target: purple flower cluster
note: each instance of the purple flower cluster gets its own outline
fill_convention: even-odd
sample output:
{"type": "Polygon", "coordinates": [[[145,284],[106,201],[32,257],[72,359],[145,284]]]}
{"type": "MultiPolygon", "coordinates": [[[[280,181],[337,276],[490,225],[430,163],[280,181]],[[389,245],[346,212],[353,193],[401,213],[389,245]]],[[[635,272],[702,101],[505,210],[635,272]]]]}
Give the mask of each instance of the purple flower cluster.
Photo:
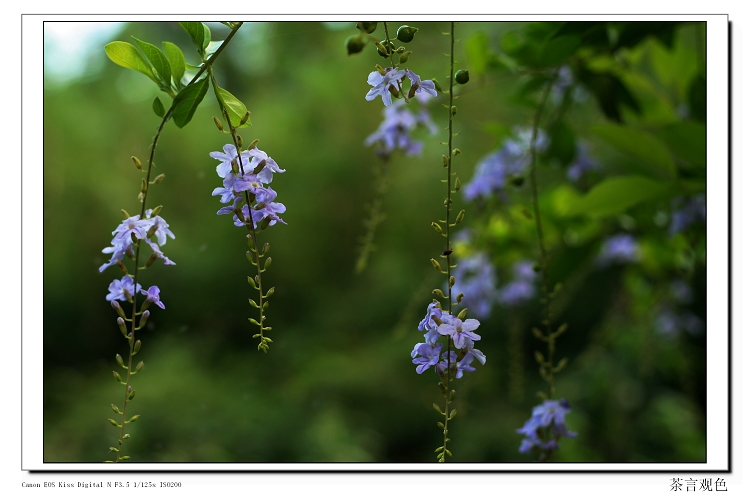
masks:
{"type": "MultiPolygon", "coordinates": [[[[149,266],[156,260],[160,258],[165,265],[175,265],[172,261],[161,252],[161,248],[167,241],[167,237],[175,238],[166,221],[158,215],[153,215],[154,211],[150,209],[145,211],[145,218],[141,220],[140,215],[127,218],[113,231],[112,246],[103,249],[102,252],[106,254],[112,254],[111,260],[100,267],[98,271],[102,272],[109,267],[118,264],[123,268],[122,260],[126,255],[130,258],[134,258],[135,254],[134,246],[137,241],[143,241],[151,247],[153,253],[145,265],[149,266]]],[[[140,284],[135,284],[132,276],[128,274],[121,278],[113,280],[108,289],[106,300],[110,302],[121,301],[131,301],[134,295],[141,293],[147,296],[147,301],[155,303],[162,308],[166,308],[159,298],[159,287],[151,286],[148,290],[144,290],[140,284]]]]}
{"type": "Polygon", "coordinates": [[[438,301],[434,301],[428,305],[426,317],[418,324],[418,331],[424,331],[425,342],[416,344],[412,352],[413,364],[417,365],[416,372],[422,375],[430,366],[435,366],[435,371],[442,376],[450,366],[454,378],[461,378],[464,372],[469,372],[477,370],[470,365],[475,358],[484,366],[486,358],[482,352],[474,347],[474,342],[482,338],[474,332],[481,324],[475,319],[462,320],[442,310],[438,301]],[[454,344],[455,349],[440,353],[444,344],[439,342],[440,337],[445,337],[454,344]]]}
{"type": "Polygon", "coordinates": [[[585,102],[589,97],[588,92],[580,85],[575,82],[572,70],[569,65],[561,66],[558,72],[557,79],[552,87],[551,94],[552,101],[557,105],[561,103],[566,92],[572,87],[572,97],[575,102],[585,102]]]}
{"type": "MultiPolygon", "coordinates": [[[[500,193],[505,186],[507,178],[522,174],[530,164],[531,157],[529,153],[532,136],[532,130],[528,129],[515,128],[513,137],[507,138],[499,149],[483,157],[476,167],[474,175],[470,182],[463,187],[464,197],[468,202],[478,197],[488,199],[496,193],[500,193]]],[[[543,151],[548,145],[548,137],[543,131],[539,129],[534,147],[538,151],[543,151]]]]}
{"type": "Polygon", "coordinates": [[[524,260],[516,263],[513,268],[514,279],[499,289],[498,294],[498,301],[502,304],[512,307],[518,306],[534,297],[536,293],[534,282],[536,278],[536,273],[533,268],[533,262],[524,260]]]}
{"type": "Polygon", "coordinates": [[[371,101],[380,96],[385,106],[390,106],[392,103],[392,97],[398,97],[399,93],[399,87],[403,85],[407,76],[411,83],[411,87],[408,93],[409,98],[416,97],[421,100],[427,96],[437,97],[437,93],[434,82],[430,81],[424,81],[416,74],[410,70],[404,70],[393,68],[379,69],[368,74],[368,82],[372,87],[365,96],[366,100],[371,101]]]}
{"type": "Polygon", "coordinates": [[[241,227],[251,220],[254,227],[269,225],[273,225],[277,222],[286,223],[277,215],[285,212],[286,208],[283,204],[275,202],[277,194],[274,190],[267,186],[273,179],[273,173],[284,173],[277,163],[264,152],[256,148],[244,151],[238,156],[236,147],[230,143],[223,147],[224,152],[211,152],[210,156],[220,162],[216,169],[217,173],[223,180],[223,187],[214,188],[212,196],[220,196],[221,203],[229,203],[217,212],[218,215],[229,214],[234,214],[234,224],[241,227]],[[245,196],[243,192],[247,191],[252,207],[245,204],[245,196]],[[241,220],[238,215],[243,216],[241,220]]]}
{"type": "Polygon", "coordinates": [[[456,280],[453,289],[453,295],[463,294],[463,304],[473,311],[478,318],[485,318],[489,316],[496,297],[496,283],[494,267],[485,253],[478,253],[463,260],[461,265],[457,268],[454,275],[456,280]]]}
{"type": "Polygon", "coordinates": [[[576,145],[576,156],[567,169],[567,177],[571,182],[575,182],[581,179],[587,172],[599,169],[601,166],[599,162],[589,154],[588,147],[584,141],[578,141],[576,145]]]}
{"type": "MultiPolygon", "coordinates": [[[[432,135],[437,132],[437,127],[431,119],[428,112],[424,107],[416,114],[412,113],[408,108],[405,101],[400,100],[388,107],[384,108],[383,113],[384,118],[377,130],[365,139],[365,145],[370,146],[377,143],[377,153],[384,157],[388,157],[396,150],[401,150],[408,156],[421,155],[423,145],[421,141],[414,141],[409,134],[420,125],[426,126],[432,135]]],[[[429,99],[429,94],[417,94],[417,96],[426,95],[425,101],[429,99]]]]}
{"type": "Polygon", "coordinates": [[[669,230],[669,235],[672,236],[679,232],[683,232],[691,226],[699,222],[705,222],[706,218],[706,199],[705,194],[699,194],[688,199],[680,198],[675,198],[672,202],[673,209],[671,219],[669,230]]]}
{"type": "Polygon", "coordinates": [[[539,452],[549,452],[559,448],[558,442],[561,437],[567,437],[572,438],[577,436],[577,432],[572,432],[567,429],[564,416],[572,409],[565,399],[558,400],[548,400],[533,408],[531,418],[516,432],[524,436],[518,452],[526,453],[532,450],[539,452]]]}
{"type": "Polygon", "coordinates": [[[601,250],[597,260],[598,266],[608,266],[614,264],[621,264],[634,263],[639,261],[641,256],[639,247],[637,242],[632,235],[623,233],[612,236],[608,238],[603,242],[601,250]]]}

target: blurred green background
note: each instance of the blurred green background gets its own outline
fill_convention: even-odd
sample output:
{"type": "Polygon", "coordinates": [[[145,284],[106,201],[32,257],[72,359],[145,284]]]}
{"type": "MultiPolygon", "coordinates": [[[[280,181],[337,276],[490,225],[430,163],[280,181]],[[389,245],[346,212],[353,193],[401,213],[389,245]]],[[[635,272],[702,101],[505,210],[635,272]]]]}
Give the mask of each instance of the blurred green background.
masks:
{"type": "MultiPolygon", "coordinates": [[[[272,186],[287,209],[284,221],[262,233],[274,262],[263,280],[277,289],[267,314],[274,342],[268,354],[258,352],[247,317],[253,316],[244,230],[215,213],[222,205],[210,192],[221,183],[209,154],[228,142],[211,121],[220,112],[210,92],[184,130],[168,123],[156,153],[156,171],[167,178],[149,192],[149,207],[159,205],[175,236],[163,249],[177,266],[156,264],[141,276],[144,286],[159,285],[166,310],[154,309],[138,357],[146,366],[132,381],[138,395],[128,410],[141,415],[125,448],[135,462],[431,462],[442,438],[431,403],[441,400],[434,372],[416,375],[409,353],[422,338],[416,327],[441,280],[429,263],[445,243],[429,225],[444,215],[441,159],[446,132],[416,131],[425,146],[421,157],[394,155],[387,168],[388,188],[382,199],[385,221],[378,227],[367,269],[354,273],[366,204],[374,197],[376,155],[362,143],[381,123],[382,101],[366,102],[367,74],[383,61],[370,43],[362,54],[347,56],[343,40],[357,32],[353,23],[246,23],[215,64],[217,81],[248,105],[253,126],[242,132],[247,145],[253,138],[287,173],[275,175],[272,186]]],[[[550,125],[551,147],[539,166],[540,200],[554,280],[565,284],[553,311],[555,323],[570,323],[557,350],[570,361],[557,380],[557,394],[571,402],[568,427],[580,436],[563,440],[553,460],[589,462],[704,462],[706,421],[705,330],[666,323],[670,314],[705,321],[705,225],[701,220],[676,233],[669,231],[681,198],[705,192],[705,26],[701,23],[609,23],[459,23],[458,66],[469,69],[472,81],[458,89],[455,145],[463,151],[453,164],[466,185],[480,159],[503,143],[515,126],[530,127],[546,77],[560,64],[572,68],[574,82],[559,105],[549,104],[542,125],[550,125]],[[570,209],[603,180],[636,173],[671,186],[646,199],[630,203],[631,192],[617,190],[621,208],[602,205],[574,216],[570,209]],[[605,239],[626,232],[638,241],[638,261],[601,266],[596,263],[605,239]],[[575,183],[566,178],[566,150],[583,138],[601,167],[575,183]],[[603,125],[646,132],[668,156],[666,173],[648,163],[653,151],[626,135],[604,136],[603,125]],[[567,52],[553,36],[567,28],[576,43],[567,52]],[[675,286],[687,287],[691,299],[676,298],[675,286]]],[[[83,38],[81,29],[59,35],[48,22],[45,29],[44,143],[44,459],[48,462],[102,462],[118,438],[109,404],[122,404],[122,388],[112,379],[115,353],[128,353],[105,297],[109,283],[122,275],[115,267],[98,273],[122,209],[137,213],[140,176],[129,157],[145,158],[158,121],[150,106],[158,90],[145,76],[112,64],[102,46],[112,40],[170,41],[180,46],[192,65],[199,62],[187,34],[175,23],[125,23],[74,47],[73,61],[61,57],[64,42],[83,38]]],[[[541,320],[542,305],[533,299],[516,308],[496,303],[478,331],[488,363],[456,382],[458,415],[450,427],[454,462],[530,462],[533,457],[518,453],[520,429],[545,386],[538,374],[533,352],[543,346],[530,332],[541,320]]],[[[499,284],[511,281],[514,261],[539,258],[534,223],[522,214],[532,208],[529,181],[489,201],[455,200],[474,236],[455,248],[460,259],[482,251],[491,257],[499,284]]],[[[418,29],[407,66],[426,79],[446,80],[449,23],[414,22],[418,29]]],[[[432,117],[441,129],[447,124],[446,96],[430,105],[432,117]]],[[[208,22],[216,41],[227,35],[227,27],[208,22]]]]}

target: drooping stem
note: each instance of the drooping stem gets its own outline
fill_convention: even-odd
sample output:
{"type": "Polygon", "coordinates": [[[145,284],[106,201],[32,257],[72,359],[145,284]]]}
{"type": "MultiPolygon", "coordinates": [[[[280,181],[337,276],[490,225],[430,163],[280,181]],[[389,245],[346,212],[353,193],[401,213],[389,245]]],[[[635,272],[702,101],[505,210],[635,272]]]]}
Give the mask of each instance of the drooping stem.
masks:
{"type": "MultiPolygon", "coordinates": [[[[256,266],[257,272],[254,282],[259,292],[259,299],[257,304],[259,313],[259,318],[256,322],[259,327],[259,333],[253,336],[253,338],[260,337],[260,342],[257,349],[267,352],[269,347],[268,345],[272,340],[264,335],[264,331],[269,329],[264,326],[265,315],[263,310],[268,306],[264,301],[265,297],[263,292],[262,277],[262,273],[266,271],[261,266],[260,260],[261,256],[258,250],[257,235],[255,224],[251,215],[249,220],[244,220],[244,215],[240,212],[238,216],[244,223],[249,233],[247,238],[252,242],[251,251],[254,256],[251,262],[256,266]]],[[[214,77],[211,65],[207,63],[209,76],[216,92],[217,96],[217,100],[222,112],[224,119],[228,125],[232,139],[238,155],[238,166],[240,175],[245,176],[245,169],[241,152],[242,147],[241,140],[236,132],[237,128],[232,124],[229,112],[225,104],[220,97],[217,90],[219,87],[214,77]]],[[[252,204],[249,191],[244,191],[244,196],[249,211],[252,204]]]]}
{"type": "Polygon", "coordinates": [[[536,111],[534,118],[530,146],[531,165],[530,176],[535,223],[540,254],[540,262],[539,266],[542,274],[542,289],[544,309],[542,322],[546,329],[546,333],[543,337],[548,346],[547,357],[540,367],[542,374],[549,386],[548,390],[549,398],[554,398],[554,383],[553,360],[555,349],[555,342],[556,334],[552,332],[551,317],[551,303],[553,296],[549,283],[548,260],[548,255],[545,243],[538,199],[537,168],[537,154],[536,145],[542,114],[553,85],[557,78],[558,70],[555,70],[552,77],[544,88],[540,104],[536,111]]]}
{"type": "MultiPolygon", "coordinates": [[[[133,306],[130,320],[130,332],[127,337],[129,345],[127,372],[125,380],[125,395],[121,413],[122,417],[119,425],[121,430],[117,450],[116,463],[123,460],[122,450],[125,437],[125,425],[129,423],[126,418],[128,402],[132,400],[130,380],[132,374],[134,351],[136,343],[135,332],[141,328],[136,326],[136,320],[139,315],[136,291],[138,287],[140,248],[141,250],[141,239],[135,243],[136,248],[134,260],[133,285],[134,293],[132,297],[133,306]]],[[[164,127],[171,117],[175,107],[175,101],[164,114],[151,144],[145,180],[142,184],[143,188],[139,197],[141,202],[140,219],[145,218],[147,196],[151,182],[151,175],[153,170],[155,153],[159,139],[164,127]]],[[[242,23],[237,24],[219,47],[199,70],[187,85],[189,85],[197,81],[210,65],[221,53],[233,37],[237,30],[241,27],[242,23]]]]}
{"type": "Polygon", "coordinates": [[[382,210],[383,198],[388,187],[387,169],[390,156],[380,156],[379,164],[373,169],[374,173],[374,181],[375,187],[374,198],[367,208],[368,213],[368,217],[363,224],[366,231],[364,236],[362,236],[359,252],[355,267],[355,272],[360,273],[366,268],[370,254],[374,251],[376,247],[374,243],[375,233],[378,226],[386,218],[382,210]]]}

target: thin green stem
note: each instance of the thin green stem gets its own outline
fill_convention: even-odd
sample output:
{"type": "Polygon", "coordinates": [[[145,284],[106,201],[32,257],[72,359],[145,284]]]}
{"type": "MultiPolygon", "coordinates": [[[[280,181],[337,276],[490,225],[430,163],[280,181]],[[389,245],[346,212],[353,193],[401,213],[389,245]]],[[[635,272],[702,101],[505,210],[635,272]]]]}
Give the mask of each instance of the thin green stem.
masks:
{"type": "Polygon", "coordinates": [[[542,274],[542,289],[544,308],[544,316],[543,323],[546,328],[546,341],[548,345],[547,359],[541,367],[546,373],[545,378],[549,385],[549,397],[553,399],[554,393],[553,359],[555,348],[555,336],[552,332],[551,319],[551,306],[552,294],[549,287],[548,254],[546,249],[538,199],[537,168],[537,158],[536,143],[542,114],[558,72],[557,68],[544,89],[541,102],[534,117],[530,147],[531,165],[530,178],[535,222],[540,254],[540,267],[542,274]]]}
{"type": "MultiPolygon", "coordinates": [[[[450,33],[451,41],[449,79],[450,77],[449,94],[448,117],[449,123],[448,130],[449,134],[448,143],[447,178],[446,218],[445,219],[446,230],[445,234],[446,238],[446,248],[444,252],[447,263],[448,293],[448,311],[451,315],[453,302],[451,279],[451,255],[452,251],[450,242],[452,191],[451,181],[452,173],[452,161],[453,115],[453,96],[454,78],[453,74],[454,64],[454,45],[455,41],[454,32],[454,22],[451,22],[451,29],[450,33]]],[[[451,341],[448,337],[447,346],[447,359],[445,395],[444,424],[444,438],[441,462],[445,462],[445,453],[447,453],[449,413],[450,398],[451,364],[451,341]]]]}

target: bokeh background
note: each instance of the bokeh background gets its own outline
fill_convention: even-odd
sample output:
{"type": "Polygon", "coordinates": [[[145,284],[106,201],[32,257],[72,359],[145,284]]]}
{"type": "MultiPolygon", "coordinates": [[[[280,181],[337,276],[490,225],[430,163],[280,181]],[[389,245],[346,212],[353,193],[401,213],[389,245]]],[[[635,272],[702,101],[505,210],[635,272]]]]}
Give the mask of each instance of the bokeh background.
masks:
{"type": "MultiPolygon", "coordinates": [[[[344,40],[357,32],[353,23],[246,23],[214,66],[218,81],[248,105],[253,125],[242,133],[246,143],[254,140],[287,171],[274,177],[273,187],[287,208],[284,221],[262,233],[275,263],[263,277],[277,289],[267,314],[274,342],[268,354],[258,352],[247,317],[253,316],[244,230],[215,214],[222,204],[210,192],[221,183],[209,154],[228,142],[211,121],[220,114],[210,92],[184,130],[168,124],[156,151],[156,171],[167,178],[149,192],[149,206],[159,205],[175,236],[163,249],[177,266],[155,265],[142,275],[144,285],[159,285],[166,310],[153,310],[138,358],[146,364],[132,383],[138,394],[130,407],[142,417],[131,428],[127,452],[135,462],[431,462],[442,438],[431,403],[441,400],[435,373],[416,374],[409,353],[422,338],[416,327],[441,280],[430,264],[445,243],[429,225],[444,216],[441,157],[446,133],[415,129],[413,138],[424,143],[421,156],[392,155],[384,173],[388,186],[381,198],[382,214],[366,269],[355,273],[368,205],[376,197],[380,159],[364,141],[382,122],[382,101],[366,102],[367,76],[381,60],[370,43],[361,54],[347,56],[344,40]]],[[[454,163],[464,185],[470,184],[482,160],[532,123],[544,84],[557,67],[570,77],[551,97],[541,121],[549,140],[539,166],[540,201],[553,281],[564,284],[553,311],[555,324],[570,324],[557,349],[569,364],[557,377],[557,394],[569,401],[568,427],[580,436],[563,440],[554,460],[573,462],[701,462],[706,450],[705,62],[704,23],[459,23],[457,61],[472,77],[458,92],[455,145],[463,151],[454,163]],[[618,185],[593,200],[588,194],[603,182],[635,174],[656,186],[650,195],[618,185]]],[[[137,213],[140,176],[129,157],[145,158],[158,121],[150,106],[159,89],[143,75],[112,64],[104,54],[103,44],[133,36],[160,46],[164,40],[179,44],[191,64],[199,63],[188,36],[176,22],[80,26],[45,23],[44,116],[44,459],[48,462],[102,462],[117,439],[109,404],[122,404],[122,388],[112,379],[116,353],[127,353],[112,309],[104,298],[119,270],[98,271],[122,209],[137,213]]],[[[465,230],[455,247],[459,263],[485,257],[491,268],[464,277],[486,309],[478,333],[488,362],[456,383],[458,415],[450,427],[455,462],[530,462],[533,456],[519,454],[520,429],[544,388],[533,353],[543,346],[530,332],[542,320],[537,278],[529,280],[532,292],[508,301],[507,286],[517,281],[514,264],[539,259],[528,180],[517,186],[508,179],[490,195],[468,200],[458,194],[455,207],[466,209],[465,230]]],[[[449,23],[413,22],[419,28],[407,66],[423,77],[445,82],[449,23]]],[[[446,126],[445,96],[427,106],[439,129],[446,126]]],[[[222,40],[229,29],[210,22],[214,40],[222,40]]]]}

